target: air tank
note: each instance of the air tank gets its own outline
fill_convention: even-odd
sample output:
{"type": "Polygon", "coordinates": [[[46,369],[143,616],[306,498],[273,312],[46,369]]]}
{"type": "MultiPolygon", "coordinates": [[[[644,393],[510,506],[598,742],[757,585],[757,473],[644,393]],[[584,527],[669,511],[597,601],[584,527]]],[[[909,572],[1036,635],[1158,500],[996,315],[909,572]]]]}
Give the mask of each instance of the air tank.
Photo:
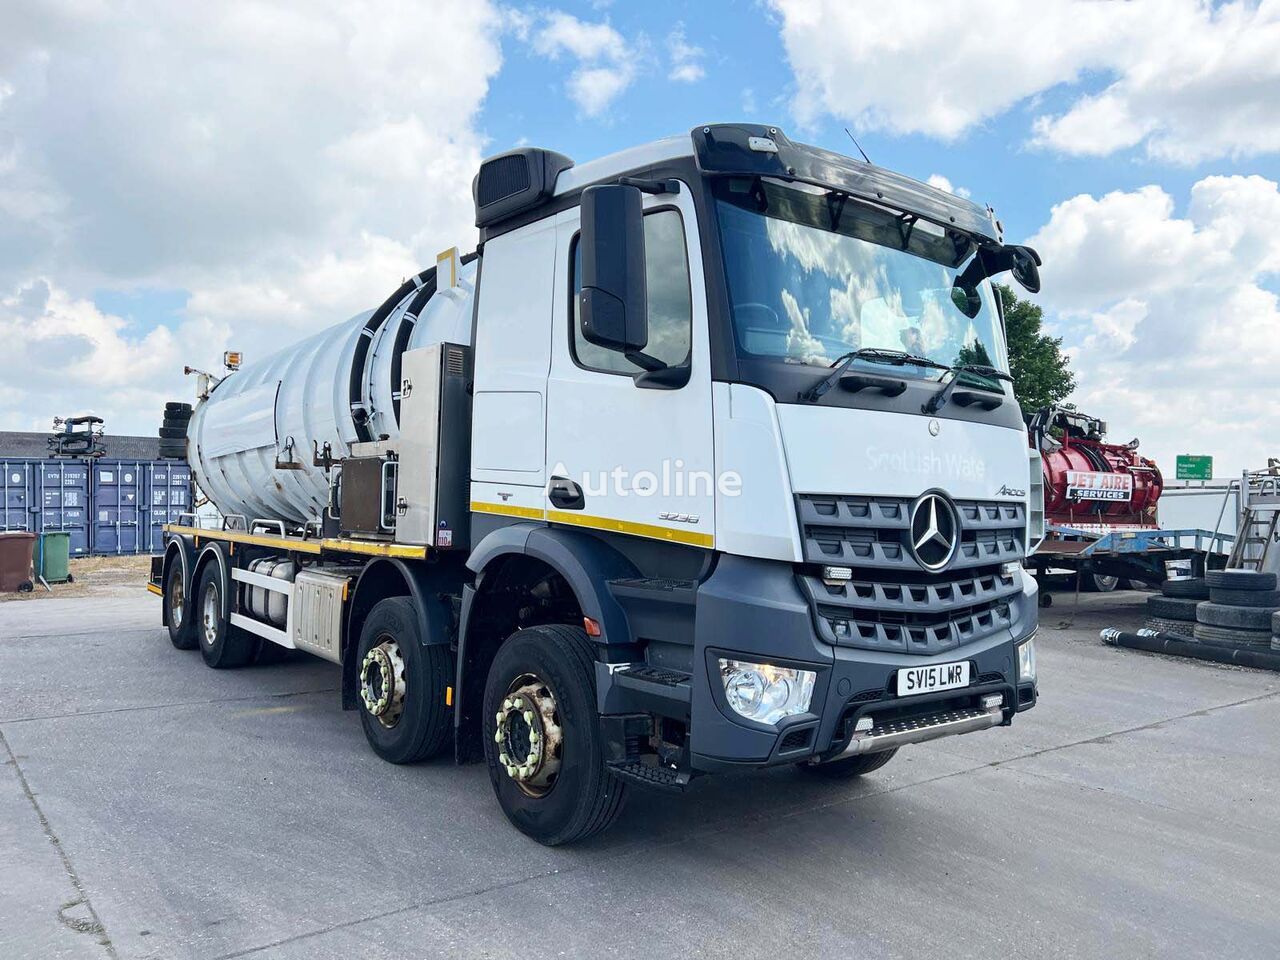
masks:
{"type": "Polygon", "coordinates": [[[436,285],[436,267],[409,279],[376,310],[363,313],[227,375],[194,410],[188,429],[188,456],[198,485],[224,515],[242,515],[249,521],[265,519],[293,526],[319,519],[328,499],[328,480],[323,468],[313,465],[313,451],[328,444],[334,461],[349,456],[353,442],[398,437],[400,359],[403,352],[443,341],[470,343],[477,263],[474,255],[442,258],[439,267],[446,283],[436,285]]]}

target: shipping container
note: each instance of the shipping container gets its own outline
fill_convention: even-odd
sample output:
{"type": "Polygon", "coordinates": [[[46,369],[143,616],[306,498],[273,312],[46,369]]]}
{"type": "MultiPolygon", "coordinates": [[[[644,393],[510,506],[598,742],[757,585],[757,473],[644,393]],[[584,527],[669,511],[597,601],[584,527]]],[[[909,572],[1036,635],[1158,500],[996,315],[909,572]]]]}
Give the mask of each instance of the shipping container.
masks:
{"type": "Polygon", "coordinates": [[[36,462],[32,497],[36,512],[35,532],[54,530],[67,532],[70,536],[70,556],[88,556],[91,547],[89,502],[90,498],[89,468],[86,461],[70,459],[64,460],[53,459],[36,462]]]}
{"type": "Polygon", "coordinates": [[[146,551],[152,553],[161,553],[164,548],[163,524],[179,522],[181,514],[192,512],[191,469],[185,461],[168,460],[146,464],[146,497],[148,517],[146,541],[146,551]]]}
{"type": "Polygon", "coordinates": [[[0,531],[31,531],[34,526],[34,504],[32,492],[33,478],[37,461],[26,459],[0,459],[0,531]]]}
{"type": "Polygon", "coordinates": [[[151,465],[138,461],[123,461],[99,459],[92,462],[92,490],[93,518],[90,548],[94,555],[136,554],[148,549],[144,539],[147,526],[144,520],[144,508],[148,502],[144,494],[145,468],[151,465]]]}

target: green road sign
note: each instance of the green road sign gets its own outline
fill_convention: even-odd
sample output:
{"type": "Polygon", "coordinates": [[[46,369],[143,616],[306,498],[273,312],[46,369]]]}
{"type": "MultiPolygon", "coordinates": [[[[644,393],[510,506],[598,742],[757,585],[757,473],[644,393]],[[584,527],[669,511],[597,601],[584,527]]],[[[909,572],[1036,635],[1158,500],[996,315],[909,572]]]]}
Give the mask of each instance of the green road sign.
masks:
{"type": "Polygon", "coordinates": [[[1194,455],[1177,455],[1176,460],[1176,480],[1212,480],[1213,456],[1194,455]]]}

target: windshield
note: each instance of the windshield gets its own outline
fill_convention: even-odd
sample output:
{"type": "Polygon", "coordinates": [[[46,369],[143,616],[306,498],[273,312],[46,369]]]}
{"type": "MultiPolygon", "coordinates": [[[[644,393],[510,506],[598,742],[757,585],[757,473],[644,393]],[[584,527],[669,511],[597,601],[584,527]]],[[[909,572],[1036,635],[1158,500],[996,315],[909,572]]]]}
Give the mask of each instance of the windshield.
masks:
{"type": "MultiPolygon", "coordinates": [[[[945,365],[981,364],[1007,371],[1008,366],[993,292],[969,236],[904,214],[860,202],[833,191],[761,178],[721,178],[714,183],[735,338],[740,355],[824,367],[852,351],[876,348],[921,356],[945,365]]],[[[945,371],[907,364],[906,373],[936,379],[945,371]]],[[[852,364],[872,365],[875,361],[855,359],[852,364]]]]}

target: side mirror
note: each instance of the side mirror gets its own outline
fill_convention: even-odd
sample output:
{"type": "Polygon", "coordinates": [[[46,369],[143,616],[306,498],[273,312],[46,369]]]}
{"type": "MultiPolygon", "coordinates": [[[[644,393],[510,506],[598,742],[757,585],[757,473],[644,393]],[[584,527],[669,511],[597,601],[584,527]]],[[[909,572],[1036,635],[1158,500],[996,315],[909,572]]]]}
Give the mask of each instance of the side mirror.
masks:
{"type": "Polygon", "coordinates": [[[984,248],[980,253],[981,264],[987,276],[993,278],[1003,272],[1010,271],[1015,279],[1023,288],[1032,293],[1040,292],[1041,284],[1038,267],[1042,262],[1037,252],[1030,246],[1008,245],[995,248],[984,248]]]}
{"type": "Polygon", "coordinates": [[[1041,263],[1038,253],[1032,248],[1025,246],[1013,246],[1009,248],[1011,260],[1010,269],[1015,280],[1025,289],[1031,293],[1038,293],[1041,288],[1041,283],[1038,268],[1041,263]]]}
{"type": "Polygon", "coordinates": [[[581,329],[584,340],[601,347],[625,353],[642,352],[647,344],[647,299],[642,192],[634,186],[601,185],[584,189],[581,198],[581,229],[579,241],[582,255],[580,303],[581,329]]]}

